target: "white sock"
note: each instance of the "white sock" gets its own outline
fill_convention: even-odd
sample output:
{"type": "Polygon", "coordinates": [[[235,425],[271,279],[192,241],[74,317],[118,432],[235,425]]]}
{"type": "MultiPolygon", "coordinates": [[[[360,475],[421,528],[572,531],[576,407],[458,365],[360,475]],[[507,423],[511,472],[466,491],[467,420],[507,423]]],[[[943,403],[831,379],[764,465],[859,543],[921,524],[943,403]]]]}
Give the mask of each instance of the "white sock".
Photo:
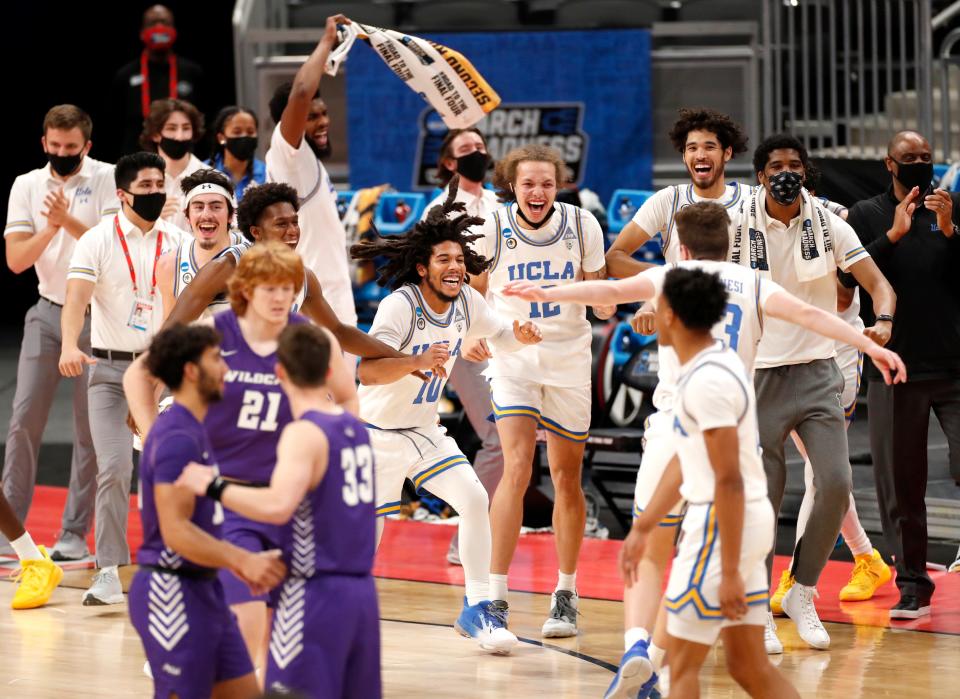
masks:
{"type": "Polygon", "coordinates": [[[29,533],[25,531],[23,535],[17,539],[9,541],[12,547],[21,561],[28,560],[36,560],[44,558],[29,533]]]}
{"type": "Polygon", "coordinates": [[[559,573],[556,591],[563,590],[574,592],[576,592],[576,570],[572,573],[568,574],[558,571],[559,573]]]}
{"type": "Polygon", "coordinates": [[[628,650],[641,640],[645,641],[649,641],[649,634],[647,630],[641,627],[632,627],[627,629],[624,635],[625,646],[625,650],[628,650]]]}
{"type": "Polygon", "coordinates": [[[465,593],[468,605],[471,606],[478,604],[483,601],[489,600],[489,596],[488,592],[489,586],[486,578],[481,580],[465,580],[465,593]]]}
{"type": "Polygon", "coordinates": [[[655,643],[651,642],[648,647],[648,655],[655,672],[658,672],[663,667],[663,663],[665,656],[665,649],[658,646],[655,643]]]}
{"type": "Polygon", "coordinates": [[[871,541],[861,525],[856,508],[855,501],[851,493],[849,508],[842,522],[841,529],[841,533],[847,545],[855,556],[862,555],[872,554],[873,548],[871,541]]]}
{"type": "Polygon", "coordinates": [[[489,595],[492,600],[502,600],[506,602],[508,590],[507,574],[495,574],[491,573],[489,576],[489,595]]]}

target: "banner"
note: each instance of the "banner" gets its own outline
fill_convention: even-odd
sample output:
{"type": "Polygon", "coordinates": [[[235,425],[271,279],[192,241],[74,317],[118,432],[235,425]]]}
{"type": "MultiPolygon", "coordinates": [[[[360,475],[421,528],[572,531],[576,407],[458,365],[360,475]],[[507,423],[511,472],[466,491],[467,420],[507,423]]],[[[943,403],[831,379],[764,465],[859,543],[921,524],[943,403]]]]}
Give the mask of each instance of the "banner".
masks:
{"type": "MultiPolygon", "coordinates": [[[[487,138],[490,153],[497,159],[514,147],[535,141],[559,149],[579,186],[595,190],[605,202],[616,188],[650,189],[652,184],[652,161],[650,36],[647,30],[623,30],[440,34],[424,37],[469,56],[475,66],[501,98],[501,104],[476,125],[487,138]]],[[[346,65],[350,175],[352,189],[387,182],[399,190],[432,191],[440,144],[447,129],[439,114],[387,70],[378,54],[354,49],[346,65]]]]}

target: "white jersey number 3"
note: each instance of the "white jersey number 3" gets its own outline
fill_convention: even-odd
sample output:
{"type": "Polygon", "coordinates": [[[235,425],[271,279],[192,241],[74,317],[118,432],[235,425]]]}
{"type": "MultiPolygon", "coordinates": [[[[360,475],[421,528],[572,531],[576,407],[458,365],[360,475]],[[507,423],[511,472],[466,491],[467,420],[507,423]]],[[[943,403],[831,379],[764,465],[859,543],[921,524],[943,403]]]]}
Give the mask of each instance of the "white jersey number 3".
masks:
{"type": "Polygon", "coordinates": [[[355,506],[362,502],[369,503],[373,501],[374,496],[373,473],[373,460],[372,451],[369,445],[361,445],[354,448],[346,448],[341,451],[341,467],[343,471],[344,481],[342,492],[344,502],[349,506],[355,506]]]}

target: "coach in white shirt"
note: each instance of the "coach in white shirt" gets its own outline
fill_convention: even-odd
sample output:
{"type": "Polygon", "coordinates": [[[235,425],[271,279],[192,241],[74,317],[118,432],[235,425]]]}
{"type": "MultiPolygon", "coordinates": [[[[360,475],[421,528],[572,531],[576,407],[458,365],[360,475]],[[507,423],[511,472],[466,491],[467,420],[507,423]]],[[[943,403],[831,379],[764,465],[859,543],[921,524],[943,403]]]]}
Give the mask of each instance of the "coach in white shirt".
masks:
{"type": "Polygon", "coordinates": [[[115,169],[115,186],[123,208],[117,215],[104,219],[81,238],[74,252],[67,277],[67,294],[62,320],[62,349],[59,368],[63,376],[80,376],[85,365],[93,365],[88,396],[90,423],[97,458],[96,553],[99,572],[82,598],[85,605],[122,603],[123,595],[116,567],[131,562],[126,534],[132,467],[133,436],[125,426],[128,409],[122,385],[123,374],[135,357],[144,352],[163,322],[162,305],[157,287],[156,270],[160,255],[177,248],[188,234],[160,219],[166,196],[164,190],[164,160],[155,153],[140,152],[120,158],[115,169]],[[80,349],[78,342],[85,308],[92,302],[92,357],[80,349]]]}
{"type": "Polygon", "coordinates": [[[336,192],[321,160],[330,154],[328,110],[318,91],[326,60],[336,39],[336,23],[328,21],[324,37],[296,75],[293,83],[279,86],[270,101],[271,115],[277,124],[271,138],[270,147],[265,156],[268,181],[287,183],[296,189],[301,202],[299,216],[301,234],[297,249],[307,268],[313,271],[320,283],[325,298],[341,322],[350,325],[356,325],[357,320],[347,255],[346,234],[336,206],[336,192]]]}
{"type": "MultiPolygon", "coordinates": [[[[115,213],[118,205],[111,166],[89,157],[93,121],[77,106],[65,104],[52,107],[44,118],[42,143],[49,165],[18,176],[11,189],[4,235],[8,268],[17,275],[33,267],[38,277],[40,299],[26,314],[12,414],[7,435],[2,490],[20,521],[24,521],[31,503],[36,481],[40,443],[60,377],[57,367],[61,341],[61,312],[65,298],[67,268],[77,240],[104,215],[115,213]]],[[[87,413],[87,378],[85,370],[74,383],[73,405],[74,433],[69,488],[58,540],[51,553],[53,560],[76,560],[89,554],[84,540],[92,523],[96,464],[87,413]]],[[[89,316],[85,316],[79,337],[80,345],[89,350],[89,316]]]]}

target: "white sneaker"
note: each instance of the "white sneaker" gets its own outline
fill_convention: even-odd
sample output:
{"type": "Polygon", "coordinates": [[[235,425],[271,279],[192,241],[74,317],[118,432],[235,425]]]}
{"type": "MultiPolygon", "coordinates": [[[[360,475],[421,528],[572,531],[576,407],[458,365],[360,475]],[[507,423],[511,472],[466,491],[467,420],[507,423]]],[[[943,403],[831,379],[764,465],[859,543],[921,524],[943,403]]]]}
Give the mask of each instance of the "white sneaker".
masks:
{"type": "Polygon", "coordinates": [[[778,655],[783,653],[783,646],[777,635],[777,626],[773,614],[768,612],[767,622],[764,631],[764,644],[767,655],[778,655]]]}
{"type": "Polygon", "coordinates": [[[542,636],[546,638],[559,638],[577,636],[578,596],[576,592],[564,590],[559,590],[552,593],[550,615],[543,625],[542,630],[542,636]]]}
{"type": "Polygon", "coordinates": [[[119,578],[117,566],[108,566],[101,569],[93,578],[91,586],[82,596],[82,605],[89,606],[120,604],[124,602],[124,596],[119,578]]]}
{"type": "Polygon", "coordinates": [[[82,559],[90,556],[90,552],[88,547],[84,538],[75,533],[67,531],[63,531],[60,535],[59,539],[51,550],[51,559],[55,561],[73,561],[82,559]]]}
{"type": "Polygon", "coordinates": [[[820,621],[813,601],[817,593],[815,587],[810,587],[795,583],[783,598],[783,610],[796,624],[798,633],[803,641],[813,648],[823,650],[828,649],[830,644],[830,637],[820,621]]]}

